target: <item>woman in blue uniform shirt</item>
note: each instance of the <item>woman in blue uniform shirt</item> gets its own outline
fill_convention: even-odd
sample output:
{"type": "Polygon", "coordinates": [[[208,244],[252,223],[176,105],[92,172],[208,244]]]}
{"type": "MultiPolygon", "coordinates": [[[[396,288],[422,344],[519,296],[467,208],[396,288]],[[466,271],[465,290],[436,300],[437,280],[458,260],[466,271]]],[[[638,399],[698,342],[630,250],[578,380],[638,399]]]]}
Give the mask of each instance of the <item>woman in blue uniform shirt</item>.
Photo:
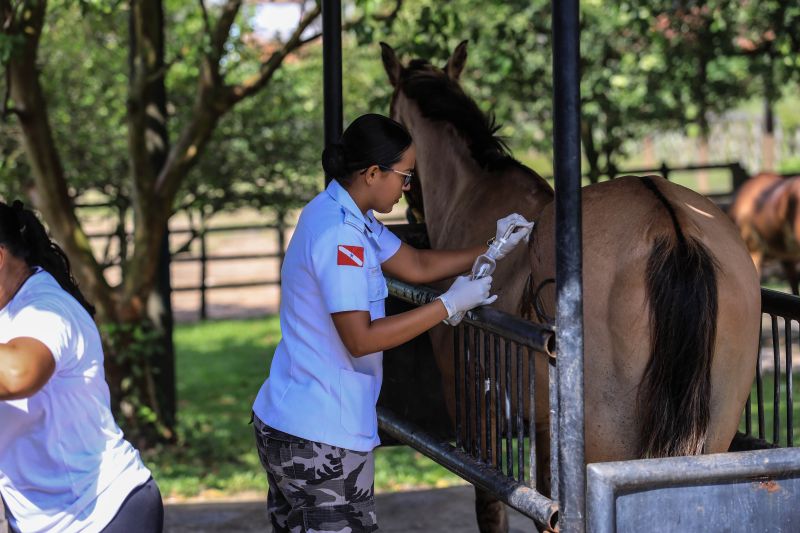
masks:
{"type": "MultiPolygon", "coordinates": [[[[404,343],[456,313],[493,302],[490,277],[474,281],[459,276],[448,291],[429,304],[395,316],[385,317],[384,301],[388,293],[383,273],[416,284],[442,280],[468,270],[485,245],[463,250],[417,250],[405,244],[375,219],[372,210],[388,214],[408,187],[415,168],[415,148],[405,127],[382,115],[368,114],[355,119],[337,142],[326,147],[322,156],[323,169],[335,180],[304,208],[286,254],[282,269],[281,328],[283,337],[276,350],[268,379],[263,384],[254,403],[256,442],[269,482],[268,509],[274,531],[377,531],[373,492],[373,448],[378,445],[376,406],[382,379],[382,351],[404,343]]],[[[512,222],[525,222],[518,214],[497,221],[500,236],[512,222]]],[[[504,256],[526,236],[525,232],[516,232],[501,252],[504,256]]]]}

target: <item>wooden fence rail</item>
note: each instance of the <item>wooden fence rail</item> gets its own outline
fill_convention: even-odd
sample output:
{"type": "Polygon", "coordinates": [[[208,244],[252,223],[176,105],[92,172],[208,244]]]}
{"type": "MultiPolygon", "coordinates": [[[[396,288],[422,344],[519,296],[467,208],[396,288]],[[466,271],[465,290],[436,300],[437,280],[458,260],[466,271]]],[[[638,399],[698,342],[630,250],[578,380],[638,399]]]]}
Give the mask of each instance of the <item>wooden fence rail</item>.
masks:
{"type": "MultiPolygon", "coordinates": [[[[209,226],[207,217],[201,214],[196,225],[193,219],[189,228],[178,228],[170,230],[170,234],[186,236],[187,240],[171,252],[171,261],[178,263],[199,263],[200,267],[199,283],[195,285],[182,285],[171,289],[177,292],[200,291],[200,317],[205,320],[208,315],[207,292],[211,290],[268,286],[280,286],[280,272],[286,249],[286,232],[294,227],[286,222],[288,213],[276,211],[277,222],[266,224],[227,225],[209,226]],[[265,230],[277,232],[278,251],[271,253],[245,253],[221,255],[210,254],[208,250],[208,235],[216,233],[234,233],[255,230],[265,230]],[[276,278],[241,282],[219,283],[208,283],[208,267],[210,262],[223,262],[258,259],[278,259],[278,274],[276,278]],[[195,239],[199,240],[199,254],[192,254],[190,250],[195,239]]],[[[659,174],[668,179],[676,172],[698,172],[724,169],[729,171],[731,176],[731,191],[727,193],[707,195],[725,209],[735,192],[749,176],[746,171],[739,162],[730,162],[702,165],[690,165],[679,167],[671,167],[665,163],[655,168],[641,168],[619,169],[614,176],[629,174],[659,174]]],[[[106,239],[104,255],[100,265],[104,268],[121,265],[127,257],[130,235],[124,229],[124,224],[118,224],[117,229],[113,231],[89,233],[88,237],[93,240],[106,239]],[[113,257],[109,256],[114,242],[118,243],[118,253],[113,257]]],[[[104,207],[118,210],[118,220],[125,220],[128,209],[126,205],[109,203],[102,204],[76,203],[77,208],[104,207]]],[[[402,218],[390,222],[405,222],[402,218]]]]}

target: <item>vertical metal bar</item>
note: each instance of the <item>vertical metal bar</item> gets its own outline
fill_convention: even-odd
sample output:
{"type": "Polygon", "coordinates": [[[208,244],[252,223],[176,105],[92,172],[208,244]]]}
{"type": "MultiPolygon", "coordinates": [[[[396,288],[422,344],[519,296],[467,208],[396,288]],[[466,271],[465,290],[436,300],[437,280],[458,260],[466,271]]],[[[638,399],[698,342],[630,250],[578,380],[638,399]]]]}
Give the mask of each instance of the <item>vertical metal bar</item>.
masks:
{"type": "Polygon", "coordinates": [[[200,316],[201,320],[207,320],[207,274],[207,243],[206,220],[204,212],[201,210],[199,218],[200,218],[200,305],[200,316]]]}
{"type": "Polygon", "coordinates": [[[748,436],[752,436],[752,416],[751,412],[752,408],[751,400],[752,396],[752,393],[748,395],[745,408],[745,431],[748,436]]]}
{"type": "MultiPolygon", "coordinates": [[[[323,82],[324,104],[324,138],[326,145],[340,138],[343,128],[342,70],[341,33],[341,0],[322,0],[323,52],[323,82]]],[[[326,176],[325,181],[327,185],[332,177],[326,176]]]]}
{"type": "MultiPolygon", "coordinates": [[[[745,408],[745,424],[746,434],[751,437],[753,433],[752,426],[752,389],[751,392],[748,396],[745,408]]],[[[756,366],[758,369],[758,362],[761,357],[762,345],[761,340],[763,333],[763,313],[759,325],[759,331],[757,351],[757,361],[756,366]]]]}
{"type": "Polygon", "coordinates": [[[472,449],[471,416],[470,385],[469,377],[470,365],[470,357],[472,353],[469,342],[469,330],[472,326],[466,325],[463,331],[463,339],[465,355],[464,374],[464,393],[465,415],[465,436],[464,451],[469,454],[472,449]]]}
{"type": "Polygon", "coordinates": [[[536,441],[535,406],[535,354],[529,350],[527,359],[528,367],[528,389],[529,409],[528,413],[529,419],[529,471],[530,487],[536,489],[537,485],[537,471],[540,466],[536,459],[537,450],[536,441]]]}
{"type": "Polygon", "coordinates": [[[763,394],[761,351],[760,349],[758,360],[757,358],[756,377],[757,410],[758,424],[758,433],[761,440],[765,439],[764,401],[763,394]]]}
{"type": "Polygon", "coordinates": [[[287,213],[280,209],[277,214],[277,222],[276,227],[278,234],[278,248],[279,270],[279,276],[278,281],[282,284],[282,267],[285,260],[286,244],[286,219],[287,213]]]}
{"type": "Polygon", "coordinates": [[[792,321],[788,319],[786,321],[787,334],[786,345],[786,365],[785,370],[786,378],[787,434],[787,446],[793,447],[793,376],[792,353],[792,338],[791,327],[792,321]]]}
{"type": "Polygon", "coordinates": [[[125,202],[121,202],[118,206],[119,214],[119,220],[120,222],[117,229],[117,236],[119,243],[119,256],[121,265],[125,264],[128,257],[128,237],[126,229],[126,221],[127,205],[125,202]]]}
{"type": "MultiPolygon", "coordinates": [[[[280,208],[277,213],[278,251],[279,268],[278,273],[278,281],[279,287],[282,286],[282,270],[285,259],[286,245],[286,212],[280,208]]],[[[278,290],[278,302],[280,307],[282,295],[282,291],[278,290]]]]}
{"type": "Polygon", "coordinates": [[[516,346],[516,356],[517,360],[516,367],[516,386],[517,395],[516,408],[517,438],[517,469],[520,483],[525,483],[524,446],[524,424],[523,415],[524,407],[523,384],[523,361],[522,348],[518,343],[516,346]]]}
{"type": "Polygon", "coordinates": [[[484,379],[482,385],[484,399],[485,413],[485,440],[486,460],[488,464],[492,464],[492,434],[490,393],[491,389],[491,369],[490,336],[488,331],[483,331],[484,349],[484,379]]]}
{"type": "Polygon", "coordinates": [[[771,315],[773,344],[773,364],[774,368],[773,375],[773,443],[779,444],[780,439],[780,392],[781,388],[780,377],[780,349],[779,340],[778,321],[776,315],[771,315]]]}
{"type": "Polygon", "coordinates": [[[495,456],[497,469],[502,472],[503,455],[502,452],[502,434],[504,418],[501,418],[501,402],[500,387],[501,379],[499,336],[493,334],[494,342],[494,380],[493,395],[495,403],[495,422],[494,426],[495,438],[495,456]]]}
{"type": "Polygon", "coordinates": [[[475,370],[473,387],[475,392],[475,427],[474,456],[480,461],[482,457],[481,435],[481,386],[482,382],[481,378],[480,357],[481,352],[480,347],[480,330],[475,327],[474,336],[474,352],[473,356],[475,363],[475,370]]]}
{"type": "Polygon", "coordinates": [[[553,77],[554,147],[556,254],[556,286],[557,298],[556,321],[556,340],[558,349],[559,443],[559,483],[560,527],[562,531],[583,532],[585,511],[583,332],[582,308],[583,290],[582,284],[581,183],[579,32],[579,0],[552,0],[553,15],[553,77]]]}
{"type": "Polygon", "coordinates": [[[461,428],[462,430],[461,415],[461,407],[460,386],[462,382],[460,374],[460,360],[462,351],[460,350],[459,341],[461,337],[460,333],[464,326],[460,324],[452,330],[454,342],[453,351],[454,373],[455,414],[456,438],[455,440],[457,449],[461,447],[462,439],[461,428]]]}
{"type": "Polygon", "coordinates": [[[510,341],[504,339],[505,361],[505,378],[504,399],[505,415],[506,433],[505,437],[506,445],[506,456],[507,474],[509,478],[513,479],[514,474],[513,461],[513,447],[511,403],[512,377],[512,373],[511,350],[510,341]]]}
{"type": "Polygon", "coordinates": [[[558,374],[559,368],[555,359],[548,360],[549,366],[549,397],[550,419],[550,459],[551,465],[550,469],[551,481],[551,498],[555,501],[559,501],[560,485],[558,474],[559,470],[560,455],[559,415],[560,410],[558,388],[558,374]]]}

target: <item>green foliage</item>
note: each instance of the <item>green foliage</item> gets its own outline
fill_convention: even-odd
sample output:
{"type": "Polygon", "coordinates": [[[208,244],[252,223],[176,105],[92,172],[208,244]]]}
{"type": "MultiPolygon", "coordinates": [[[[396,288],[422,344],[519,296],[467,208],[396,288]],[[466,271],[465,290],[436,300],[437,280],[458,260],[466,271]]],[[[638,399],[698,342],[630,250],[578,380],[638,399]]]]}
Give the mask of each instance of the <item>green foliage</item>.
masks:
{"type": "MultiPolygon", "coordinates": [[[[74,2],[64,0],[51,3],[47,24],[40,45],[41,70],[45,73],[41,78],[47,102],[50,121],[72,194],[78,195],[90,188],[102,191],[112,196],[129,194],[127,183],[127,144],[125,127],[127,80],[127,8],[110,9],[107,2],[74,2]]],[[[12,122],[0,123],[0,193],[16,196],[33,181],[30,166],[23,154],[18,126],[12,122]]]]}
{"type": "Polygon", "coordinates": [[[121,377],[115,405],[118,405],[122,415],[117,417],[124,430],[139,433],[140,427],[130,427],[126,422],[151,426],[164,438],[171,438],[171,431],[161,424],[162,417],[155,410],[160,404],[154,378],[158,371],[155,362],[165,354],[162,333],[149,322],[145,321],[137,323],[103,323],[99,327],[103,341],[105,357],[113,359],[118,367],[126,369],[128,373],[121,377]]]}
{"type": "MultiPolygon", "coordinates": [[[[598,174],[614,167],[625,154],[630,141],[654,130],[679,129],[702,136],[710,114],[721,113],[755,94],[779,94],[780,87],[800,81],[800,56],[795,30],[800,22],[800,6],[776,0],[744,3],[734,0],[715,0],[701,5],[670,0],[610,2],[595,0],[582,2],[581,24],[583,144],[590,172],[598,174]]],[[[552,112],[550,2],[515,0],[488,4],[474,0],[405,2],[395,17],[384,17],[395,5],[394,0],[353,0],[353,13],[364,17],[344,40],[345,122],[366,111],[387,112],[391,92],[380,64],[377,42],[385,39],[403,56],[428,58],[442,67],[456,44],[466,38],[471,42],[464,85],[485,110],[495,113],[503,127],[500,132],[516,150],[551,152],[552,112]]],[[[73,194],[95,187],[114,197],[129,197],[125,104],[127,85],[127,3],[116,0],[58,0],[51,2],[40,55],[53,127],[73,194]]],[[[274,205],[284,209],[297,206],[319,189],[322,182],[318,159],[322,148],[321,49],[315,44],[289,61],[273,78],[270,90],[243,103],[222,119],[206,152],[186,182],[177,204],[215,210],[248,205],[274,205]]],[[[169,0],[165,1],[170,125],[172,139],[193,116],[194,94],[208,40],[201,11],[196,4],[169,0]]],[[[240,82],[255,74],[264,49],[253,42],[249,26],[255,6],[244,7],[226,48],[225,73],[229,83],[240,82]]],[[[0,124],[0,193],[16,197],[29,181],[30,169],[22,156],[14,123],[0,124]]],[[[14,36],[0,36],[0,60],[12,53],[14,36]]],[[[207,3],[212,24],[220,5],[207,3]]]]}
{"type": "Polygon", "coordinates": [[[321,94],[321,50],[317,48],[302,55],[302,60],[286,65],[277,72],[271,83],[270,89],[242,102],[237,108],[222,119],[204,156],[188,178],[183,199],[184,205],[201,206],[207,210],[233,209],[245,205],[256,207],[273,206],[279,210],[302,206],[319,190],[323,182],[319,162],[323,140],[323,126],[321,94]]]}
{"type": "MultiPolygon", "coordinates": [[[[775,96],[777,88],[796,83],[798,74],[800,7],[781,1],[747,2],[720,0],[698,3],[689,2],[629,0],[618,2],[588,0],[581,2],[581,59],[582,141],[591,179],[614,170],[618,161],[627,155],[628,142],[655,130],[680,129],[699,136],[705,135],[710,117],[732,108],[754,95],[775,96]]],[[[511,139],[511,147],[551,152],[552,103],[550,2],[546,0],[497,2],[490,4],[473,0],[454,0],[446,3],[420,0],[404,8],[391,27],[376,22],[354,30],[359,42],[388,41],[401,56],[431,59],[434,64],[443,66],[453,47],[463,39],[469,39],[469,56],[463,82],[467,90],[485,110],[495,113],[504,126],[499,133],[511,139]]],[[[355,3],[376,12],[391,1],[361,0],[355,3]]]]}

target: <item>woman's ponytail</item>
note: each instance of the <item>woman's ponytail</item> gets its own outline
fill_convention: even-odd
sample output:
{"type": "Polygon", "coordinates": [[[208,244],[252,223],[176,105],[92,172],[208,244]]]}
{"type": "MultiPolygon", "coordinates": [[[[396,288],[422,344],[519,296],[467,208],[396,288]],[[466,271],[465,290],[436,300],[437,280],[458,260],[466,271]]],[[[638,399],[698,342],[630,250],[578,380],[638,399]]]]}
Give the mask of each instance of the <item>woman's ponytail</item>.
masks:
{"type": "Polygon", "coordinates": [[[22,259],[31,267],[38,266],[45,270],[53,276],[63,289],[75,298],[86,310],[91,316],[95,316],[96,308],[86,300],[72,274],[69,260],[64,252],[57,244],[50,240],[44,227],[32,210],[26,209],[20,200],[15,200],[10,207],[0,201],[0,244],[7,246],[13,255],[22,259]]]}
{"type": "Polygon", "coordinates": [[[322,166],[327,176],[341,181],[346,177],[347,171],[347,156],[344,145],[340,142],[332,142],[324,150],[322,154],[322,166]]]}

